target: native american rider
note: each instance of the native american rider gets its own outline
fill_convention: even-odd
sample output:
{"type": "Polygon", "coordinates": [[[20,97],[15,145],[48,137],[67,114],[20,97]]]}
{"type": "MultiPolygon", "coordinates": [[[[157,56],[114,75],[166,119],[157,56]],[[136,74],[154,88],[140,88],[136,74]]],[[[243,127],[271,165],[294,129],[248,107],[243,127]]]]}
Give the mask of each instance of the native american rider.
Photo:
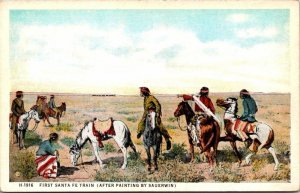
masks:
{"type": "Polygon", "coordinates": [[[161,105],[157,99],[152,95],[150,94],[150,90],[146,87],[140,87],[140,94],[143,98],[144,96],[144,112],[141,120],[138,125],[137,136],[137,138],[140,138],[143,132],[144,132],[145,126],[146,117],[148,113],[149,110],[154,110],[156,113],[156,124],[159,128],[166,141],[167,145],[167,149],[168,151],[171,147],[171,143],[170,138],[171,138],[168,132],[163,125],[161,119],[162,114],[161,109],[161,105]]]}
{"type": "Polygon", "coordinates": [[[17,143],[18,140],[16,139],[17,133],[17,125],[19,118],[22,114],[26,113],[25,109],[24,108],[24,101],[22,100],[23,98],[23,92],[21,91],[17,91],[16,94],[16,98],[12,101],[11,112],[12,110],[11,124],[11,128],[13,131],[15,135],[13,135],[13,142],[16,143],[17,143]]]}
{"type": "Polygon", "coordinates": [[[54,99],[55,97],[56,96],[52,95],[51,94],[50,99],[48,103],[48,107],[51,109],[49,110],[55,112],[56,115],[57,111],[57,107],[56,107],[54,99]]]}
{"type": "Polygon", "coordinates": [[[237,130],[237,132],[240,136],[242,140],[250,143],[252,142],[252,139],[248,137],[249,136],[245,133],[245,129],[249,122],[250,123],[256,122],[255,115],[255,114],[257,111],[258,110],[257,107],[255,100],[251,97],[249,93],[246,89],[242,89],[240,92],[240,98],[243,99],[243,107],[244,111],[240,118],[239,118],[241,122],[237,130]]]}
{"type": "MultiPolygon", "coordinates": [[[[208,95],[209,95],[209,88],[207,87],[203,87],[200,89],[199,96],[200,94],[199,99],[214,115],[215,113],[215,109],[213,104],[211,100],[208,95]]],[[[201,132],[200,127],[200,122],[196,119],[198,119],[197,116],[195,116],[192,121],[193,124],[196,125],[197,130],[201,132]]],[[[184,100],[185,101],[190,100],[194,100],[192,95],[188,95],[184,94],[182,95],[178,95],[178,97],[182,96],[184,100]]],[[[204,112],[204,110],[200,107],[199,107],[197,103],[195,103],[195,111],[198,115],[204,112]]]]}

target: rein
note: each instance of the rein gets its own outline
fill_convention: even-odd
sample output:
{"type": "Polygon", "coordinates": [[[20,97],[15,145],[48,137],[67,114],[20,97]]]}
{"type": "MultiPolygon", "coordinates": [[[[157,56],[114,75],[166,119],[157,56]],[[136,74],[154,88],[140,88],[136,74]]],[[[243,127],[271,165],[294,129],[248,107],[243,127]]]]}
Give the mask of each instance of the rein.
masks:
{"type": "Polygon", "coordinates": [[[181,116],[177,117],[177,122],[180,129],[180,130],[184,131],[188,130],[187,129],[187,126],[185,126],[186,129],[183,129],[180,124],[180,117],[181,116]]]}
{"type": "MultiPolygon", "coordinates": [[[[29,129],[28,127],[28,130],[33,132],[34,131],[37,129],[38,125],[39,124],[35,122],[35,124],[33,128],[34,129],[29,129]]],[[[28,121],[33,118],[31,114],[29,112],[25,113],[29,115],[28,116],[26,119],[25,117],[26,121],[28,121]]]]}

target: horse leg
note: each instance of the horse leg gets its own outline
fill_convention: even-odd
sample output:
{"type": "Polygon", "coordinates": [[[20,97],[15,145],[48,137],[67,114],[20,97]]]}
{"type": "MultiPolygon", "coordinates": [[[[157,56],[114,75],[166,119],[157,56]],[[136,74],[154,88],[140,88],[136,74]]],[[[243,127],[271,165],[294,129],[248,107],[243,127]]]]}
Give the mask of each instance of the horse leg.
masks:
{"type": "Polygon", "coordinates": [[[22,146],[21,139],[21,132],[23,131],[19,130],[17,132],[17,137],[20,151],[22,149],[21,144],[22,146]]]}
{"type": "Polygon", "coordinates": [[[56,119],[57,117],[57,125],[60,125],[60,118],[58,113],[56,119]]]}
{"type": "Polygon", "coordinates": [[[50,123],[49,116],[45,114],[45,117],[49,125],[51,126],[53,124],[50,123]]]}
{"type": "Polygon", "coordinates": [[[131,139],[129,145],[134,152],[136,155],[137,153],[137,151],[135,146],[132,141],[131,139]]]}
{"type": "Polygon", "coordinates": [[[277,171],[278,170],[279,162],[276,155],[274,148],[271,146],[268,148],[268,150],[271,154],[272,155],[275,162],[274,171],[277,171]]]}
{"type": "Polygon", "coordinates": [[[251,152],[251,153],[248,154],[245,159],[246,165],[250,165],[251,161],[251,157],[258,151],[258,148],[259,142],[256,140],[255,139],[250,147],[252,148],[249,148],[251,152]]]}
{"type": "Polygon", "coordinates": [[[105,166],[102,162],[101,157],[100,159],[99,153],[97,149],[97,144],[99,143],[92,142],[93,150],[94,148],[94,153],[96,157],[99,164],[100,168],[104,168],[105,166]]]}
{"type": "Polygon", "coordinates": [[[210,151],[211,150],[207,150],[206,152],[205,150],[205,156],[207,157],[209,164],[210,168],[210,172],[214,171],[213,170],[213,162],[212,155],[210,151]]]}
{"type": "Polygon", "coordinates": [[[147,161],[148,169],[147,167],[148,172],[151,172],[151,158],[150,147],[145,147],[145,148],[147,155],[147,161]]]}
{"type": "Polygon", "coordinates": [[[160,144],[159,144],[155,146],[154,149],[154,159],[153,157],[155,166],[155,171],[158,171],[158,160],[157,162],[158,159],[160,148],[159,149],[160,144]]]}
{"type": "Polygon", "coordinates": [[[233,149],[235,154],[238,158],[238,164],[240,165],[242,163],[242,159],[241,155],[238,151],[237,147],[236,146],[236,142],[234,141],[230,141],[230,143],[233,149]]]}
{"type": "Polygon", "coordinates": [[[191,138],[189,136],[189,145],[190,149],[189,147],[190,151],[191,157],[191,162],[194,162],[194,146],[191,138]]]}
{"type": "Polygon", "coordinates": [[[21,136],[22,140],[22,148],[25,149],[26,149],[25,144],[24,145],[25,138],[26,130],[22,130],[22,138],[21,136]]]}
{"type": "Polygon", "coordinates": [[[121,168],[124,169],[126,168],[127,164],[127,147],[126,149],[123,145],[121,148],[121,150],[123,154],[124,159],[123,164],[121,168]]]}

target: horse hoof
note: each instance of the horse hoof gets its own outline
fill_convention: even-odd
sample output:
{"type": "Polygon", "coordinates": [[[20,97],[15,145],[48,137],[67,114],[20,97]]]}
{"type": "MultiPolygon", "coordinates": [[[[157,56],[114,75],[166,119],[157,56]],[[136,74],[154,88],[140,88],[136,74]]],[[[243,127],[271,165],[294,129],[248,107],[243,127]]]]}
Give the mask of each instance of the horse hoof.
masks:
{"type": "Polygon", "coordinates": [[[125,170],[126,169],[126,165],[122,165],[121,169],[125,170]]]}
{"type": "Polygon", "coordinates": [[[155,167],[155,171],[158,171],[158,167],[155,167]]]}

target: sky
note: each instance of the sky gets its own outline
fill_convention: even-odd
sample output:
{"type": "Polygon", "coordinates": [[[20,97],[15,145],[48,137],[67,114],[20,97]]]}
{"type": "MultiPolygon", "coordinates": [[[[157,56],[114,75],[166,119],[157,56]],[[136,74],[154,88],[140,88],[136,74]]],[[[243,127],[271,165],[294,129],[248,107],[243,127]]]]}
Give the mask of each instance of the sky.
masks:
{"type": "Polygon", "coordinates": [[[166,94],[197,93],[202,86],[208,86],[211,92],[237,92],[244,88],[254,92],[290,92],[290,69],[289,28],[289,10],[281,9],[214,9],[191,9],[187,10],[165,9],[132,10],[132,9],[110,10],[10,10],[10,47],[11,87],[12,91],[19,90],[33,92],[109,93],[122,94],[139,94],[139,86],[148,86],[153,93],[166,94]]]}

